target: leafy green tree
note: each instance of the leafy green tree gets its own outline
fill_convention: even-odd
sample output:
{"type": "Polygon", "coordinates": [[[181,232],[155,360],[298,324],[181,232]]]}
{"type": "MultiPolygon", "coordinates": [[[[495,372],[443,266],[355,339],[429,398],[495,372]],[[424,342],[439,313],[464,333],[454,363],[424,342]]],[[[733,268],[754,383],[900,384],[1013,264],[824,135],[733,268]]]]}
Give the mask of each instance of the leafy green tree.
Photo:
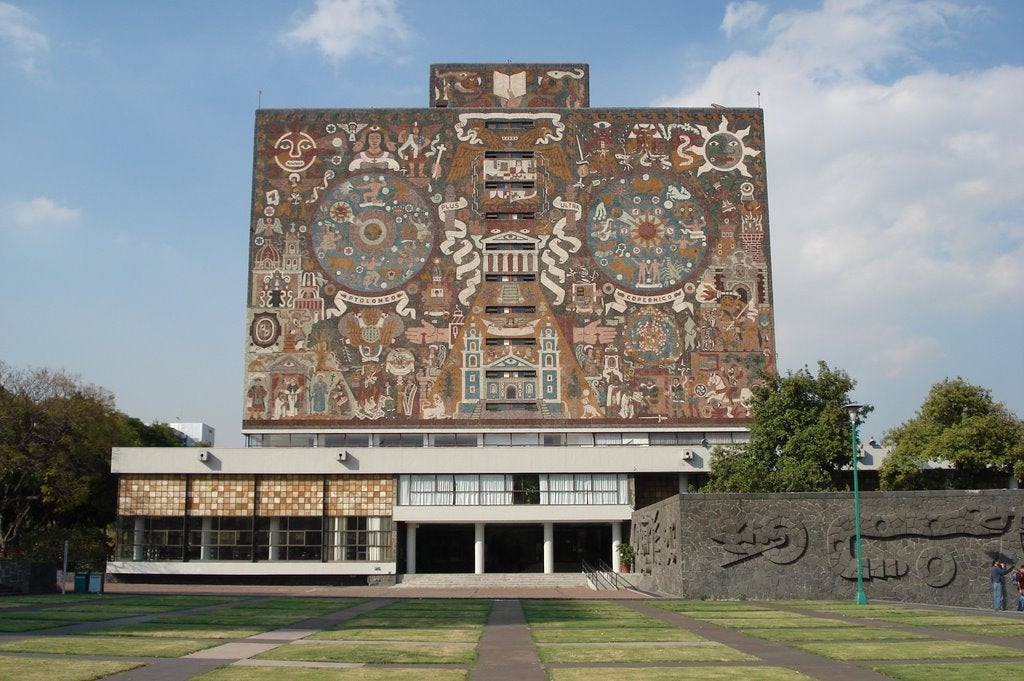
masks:
{"type": "Polygon", "coordinates": [[[945,488],[968,489],[996,485],[1003,486],[1012,475],[1019,483],[1024,482],[1024,423],[1002,404],[994,401],[989,390],[958,378],[954,380],[946,379],[934,385],[914,418],[887,432],[883,443],[892,448],[880,470],[880,482],[883,489],[926,489],[945,488]],[[929,466],[929,463],[947,464],[949,468],[929,466]]]}
{"type": "Polygon", "coordinates": [[[709,482],[701,491],[751,493],[821,491],[837,489],[843,476],[841,470],[850,463],[851,455],[849,417],[844,407],[855,384],[846,372],[832,369],[824,362],[819,362],[816,376],[807,368],[781,375],[765,374],[764,381],[753,388],[750,442],[740,445],[716,448],[712,454],[709,482]]]}
{"type": "Polygon", "coordinates": [[[15,370],[0,361],[0,556],[12,554],[15,548],[33,558],[36,549],[44,552],[49,560],[55,536],[63,532],[80,537],[94,537],[112,523],[116,515],[117,482],[110,470],[111,448],[117,446],[181,446],[181,441],[166,424],[147,425],[116,410],[113,395],[104,389],[83,383],[76,377],[46,369],[15,370]]]}

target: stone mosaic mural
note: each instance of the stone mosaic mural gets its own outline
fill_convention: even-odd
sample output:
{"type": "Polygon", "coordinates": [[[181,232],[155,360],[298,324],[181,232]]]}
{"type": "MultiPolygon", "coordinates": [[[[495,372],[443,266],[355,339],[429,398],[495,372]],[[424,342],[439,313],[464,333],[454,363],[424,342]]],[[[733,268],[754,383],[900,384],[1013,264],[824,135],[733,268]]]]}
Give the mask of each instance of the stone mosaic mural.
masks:
{"type": "Polygon", "coordinates": [[[579,424],[667,426],[702,423],[745,423],[752,388],[761,369],[775,367],[762,114],[756,109],[587,109],[587,70],[579,65],[431,66],[431,102],[438,106],[415,110],[260,110],[256,117],[246,358],[245,427],[278,426],[436,428],[496,420],[533,427],[579,424]]]}

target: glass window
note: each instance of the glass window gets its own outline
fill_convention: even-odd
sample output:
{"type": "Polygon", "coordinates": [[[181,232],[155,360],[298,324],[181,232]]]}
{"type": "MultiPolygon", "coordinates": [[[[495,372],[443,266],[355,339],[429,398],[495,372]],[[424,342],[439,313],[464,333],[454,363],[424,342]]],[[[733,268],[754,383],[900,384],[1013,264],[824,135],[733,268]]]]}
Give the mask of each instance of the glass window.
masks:
{"type": "Polygon", "coordinates": [[[478,444],[478,436],[474,433],[438,433],[431,436],[435,447],[476,447],[478,444]]]}
{"type": "MultiPolygon", "coordinates": [[[[454,477],[450,475],[409,475],[409,487],[408,504],[414,506],[427,506],[450,505],[454,504],[454,477]]],[[[404,475],[401,480],[404,481],[404,475]]]]}
{"type": "Polygon", "coordinates": [[[513,504],[520,505],[535,505],[540,503],[540,482],[538,474],[513,474],[513,487],[512,492],[513,504]]]}
{"type": "Polygon", "coordinates": [[[322,436],[324,445],[328,447],[369,447],[369,434],[356,434],[350,433],[348,434],[326,434],[322,436]]]}
{"type": "Polygon", "coordinates": [[[393,433],[382,433],[377,436],[377,445],[380,447],[422,447],[424,442],[423,434],[393,433]]]}
{"type": "Polygon", "coordinates": [[[594,441],[596,446],[609,446],[622,444],[622,437],[620,433],[594,433],[594,441]]]}
{"type": "Polygon", "coordinates": [[[179,516],[166,517],[120,516],[117,525],[117,546],[115,554],[119,560],[130,561],[181,561],[184,554],[184,518],[179,516]]]}
{"type": "Polygon", "coordinates": [[[196,517],[189,519],[188,548],[189,558],[193,560],[253,560],[252,545],[253,538],[251,517],[196,517]]]}
{"type": "Polygon", "coordinates": [[[331,560],[360,561],[389,561],[394,559],[392,522],[389,517],[369,516],[346,516],[329,518],[329,537],[328,554],[331,560]]]}
{"type": "Polygon", "coordinates": [[[257,544],[257,559],[262,560],[322,560],[322,520],[320,516],[308,516],[306,517],[267,517],[258,519],[256,538],[257,544]]]}

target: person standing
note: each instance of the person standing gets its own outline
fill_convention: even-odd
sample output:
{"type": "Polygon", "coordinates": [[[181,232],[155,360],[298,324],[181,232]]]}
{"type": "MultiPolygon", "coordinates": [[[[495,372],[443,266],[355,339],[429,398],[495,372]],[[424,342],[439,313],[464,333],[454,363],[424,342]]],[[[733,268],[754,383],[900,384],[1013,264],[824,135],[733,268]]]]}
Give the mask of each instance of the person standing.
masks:
{"type": "Polygon", "coordinates": [[[1024,563],[1013,573],[1013,578],[1018,590],[1018,595],[1017,612],[1024,611],[1024,563]]]}
{"type": "Polygon", "coordinates": [[[1004,609],[1004,591],[1003,578],[1012,568],[995,558],[990,569],[990,575],[993,591],[993,608],[1000,611],[1004,609]]]}

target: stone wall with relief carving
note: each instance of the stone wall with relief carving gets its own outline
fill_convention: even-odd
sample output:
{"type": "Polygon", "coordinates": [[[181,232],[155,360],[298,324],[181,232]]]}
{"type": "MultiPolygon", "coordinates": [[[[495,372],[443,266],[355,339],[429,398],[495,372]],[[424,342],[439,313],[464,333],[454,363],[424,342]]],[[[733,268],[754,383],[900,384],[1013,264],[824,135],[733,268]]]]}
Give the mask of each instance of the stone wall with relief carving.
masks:
{"type": "MultiPolygon", "coordinates": [[[[781,598],[853,600],[856,589],[857,570],[851,493],[803,493],[770,495],[684,494],[637,511],[633,516],[631,542],[637,550],[636,571],[643,576],[643,588],[686,598],[731,599],[776,599],[781,598]]],[[[1024,564],[1024,490],[992,490],[988,491],[881,492],[861,493],[863,579],[867,598],[991,608],[991,590],[988,569],[994,557],[1016,565],[1024,564]]],[[[1006,593],[1016,593],[1008,577],[1006,593]]]]}

